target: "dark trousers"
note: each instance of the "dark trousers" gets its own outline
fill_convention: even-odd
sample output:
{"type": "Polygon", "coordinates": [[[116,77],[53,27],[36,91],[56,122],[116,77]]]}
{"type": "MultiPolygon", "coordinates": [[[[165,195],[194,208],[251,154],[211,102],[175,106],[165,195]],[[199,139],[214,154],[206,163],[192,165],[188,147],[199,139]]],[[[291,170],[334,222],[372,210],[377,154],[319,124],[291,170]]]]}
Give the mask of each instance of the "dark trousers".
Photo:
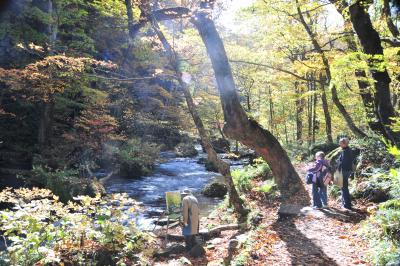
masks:
{"type": "Polygon", "coordinates": [[[318,207],[319,208],[323,206],[321,205],[327,206],[327,187],[321,184],[319,184],[313,183],[312,186],[313,205],[314,207],[318,207]]]}
{"type": "Polygon", "coordinates": [[[353,171],[342,171],[343,175],[343,186],[341,190],[342,198],[342,205],[344,208],[351,209],[351,197],[350,195],[348,185],[349,187],[349,177],[351,176],[352,172],[353,171]]]}

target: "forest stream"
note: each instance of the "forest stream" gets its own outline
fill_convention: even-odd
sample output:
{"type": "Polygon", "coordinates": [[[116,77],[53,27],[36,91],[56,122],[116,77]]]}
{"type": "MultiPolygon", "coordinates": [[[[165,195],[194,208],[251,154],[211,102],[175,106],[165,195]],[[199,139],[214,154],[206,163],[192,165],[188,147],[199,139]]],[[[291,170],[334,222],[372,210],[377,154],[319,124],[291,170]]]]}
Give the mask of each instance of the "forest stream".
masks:
{"type": "MultiPolygon", "coordinates": [[[[207,171],[204,165],[198,162],[200,158],[205,158],[206,154],[202,151],[200,145],[195,146],[199,153],[196,157],[190,158],[179,158],[171,151],[161,152],[160,156],[161,162],[156,167],[152,174],[138,179],[130,179],[115,177],[109,180],[105,185],[108,193],[126,193],[134,199],[143,204],[143,211],[133,218],[140,229],[147,230],[153,229],[155,222],[166,208],[165,197],[165,192],[181,190],[188,188],[192,190],[199,201],[200,205],[200,213],[202,217],[207,216],[221,201],[221,199],[205,197],[201,192],[205,185],[213,181],[223,181],[222,176],[218,173],[207,171]]],[[[233,168],[243,166],[243,161],[231,162],[233,168]]]]}

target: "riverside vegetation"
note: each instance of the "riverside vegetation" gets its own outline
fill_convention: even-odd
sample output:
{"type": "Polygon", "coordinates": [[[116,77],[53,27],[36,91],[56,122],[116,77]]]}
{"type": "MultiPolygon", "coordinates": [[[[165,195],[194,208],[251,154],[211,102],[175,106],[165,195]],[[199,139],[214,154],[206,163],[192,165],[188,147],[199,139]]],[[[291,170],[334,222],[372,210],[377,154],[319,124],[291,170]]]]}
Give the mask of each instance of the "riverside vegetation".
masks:
{"type": "MultiPolygon", "coordinates": [[[[400,92],[399,3],[393,0],[369,1],[294,1],[156,0],[17,0],[0,2],[0,265],[166,265],[174,263],[200,265],[397,265],[400,261],[400,92]],[[199,259],[180,253],[166,258],[154,255],[164,252],[163,231],[147,232],[135,222],[146,213],[154,212],[152,206],[139,203],[129,194],[109,192],[114,181],[123,179],[126,187],[145,178],[154,178],[159,184],[198,174],[182,166],[198,161],[201,183],[214,181],[206,187],[190,187],[196,192],[224,198],[218,207],[202,218],[201,227],[208,225],[204,238],[205,255],[199,259]],[[306,213],[287,214],[310,204],[310,191],[302,179],[307,165],[318,151],[324,151],[335,166],[339,151],[337,141],[342,137],[349,137],[358,164],[349,186],[356,208],[351,212],[342,212],[339,207],[340,189],[334,186],[329,187],[329,210],[306,213]],[[183,168],[172,171],[161,164],[175,161],[183,168]]],[[[151,198],[151,188],[155,182],[146,182],[139,190],[151,198]]],[[[179,229],[174,228],[171,234],[179,242],[179,229]]],[[[152,201],[161,206],[162,198],[152,201]]]]}

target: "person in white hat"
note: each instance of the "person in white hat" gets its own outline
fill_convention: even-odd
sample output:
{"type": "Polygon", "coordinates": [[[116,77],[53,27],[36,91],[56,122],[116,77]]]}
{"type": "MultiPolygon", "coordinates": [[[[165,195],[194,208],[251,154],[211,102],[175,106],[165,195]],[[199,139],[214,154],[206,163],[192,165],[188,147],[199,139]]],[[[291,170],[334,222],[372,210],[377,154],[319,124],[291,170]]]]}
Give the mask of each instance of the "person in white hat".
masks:
{"type": "Polygon", "coordinates": [[[185,189],[181,194],[183,198],[182,201],[182,206],[183,226],[182,233],[185,238],[186,247],[189,252],[194,246],[195,244],[195,237],[199,232],[199,209],[198,200],[193,195],[189,189],[185,189]]]}

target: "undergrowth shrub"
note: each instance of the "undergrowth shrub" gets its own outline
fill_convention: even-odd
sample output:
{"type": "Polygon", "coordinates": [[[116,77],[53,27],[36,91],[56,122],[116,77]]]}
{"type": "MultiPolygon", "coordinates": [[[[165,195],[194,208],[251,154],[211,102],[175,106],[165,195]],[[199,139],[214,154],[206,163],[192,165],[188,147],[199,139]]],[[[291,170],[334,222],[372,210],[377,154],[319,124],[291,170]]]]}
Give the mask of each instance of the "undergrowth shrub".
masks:
{"type": "Polygon", "coordinates": [[[377,212],[370,216],[364,228],[363,233],[369,238],[370,246],[369,259],[373,265],[397,265],[400,261],[400,199],[393,199],[381,204],[377,212]]]}
{"type": "Polygon", "coordinates": [[[135,178],[146,175],[150,174],[153,170],[160,151],[159,147],[155,144],[143,142],[137,139],[132,139],[125,145],[119,148],[119,150],[116,155],[119,166],[120,171],[120,175],[124,177],[130,177],[135,178]]]}
{"type": "Polygon", "coordinates": [[[274,195],[276,191],[276,184],[273,179],[270,179],[265,181],[258,187],[254,188],[255,191],[260,192],[271,195],[274,195]]]}
{"type": "Polygon", "coordinates": [[[361,174],[368,173],[370,169],[377,168],[381,168],[387,170],[392,166],[395,160],[394,156],[387,151],[387,146],[381,139],[375,138],[367,138],[363,139],[357,139],[351,142],[351,147],[359,150],[360,152],[359,159],[358,157],[359,164],[358,168],[362,170],[361,174]]]}
{"type": "MultiPolygon", "coordinates": [[[[397,265],[400,261],[400,167],[390,169],[386,174],[381,173],[378,178],[384,179],[389,185],[389,194],[392,199],[380,204],[378,210],[369,217],[365,224],[363,232],[369,238],[371,247],[369,257],[373,265],[397,265]]],[[[397,147],[389,146],[389,152],[398,160],[400,160],[400,151],[397,147]]]]}
{"type": "Polygon", "coordinates": [[[296,142],[292,143],[290,143],[285,146],[287,147],[285,147],[288,154],[291,159],[297,161],[302,161],[306,160],[309,156],[309,150],[308,145],[300,144],[296,142]]]}
{"type": "Polygon", "coordinates": [[[260,178],[264,180],[271,176],[271,171],[268,165],[265,161],[260,158],[259,158],[255,160],[254,159],[253,163],[255,164],[246,166],[240,169],[236,169],[232,171],[232,175],[235,185],[241,192],[245,192],[250,190],[252,187],[251,181],[257,178],[260,178]]]}
{"type": "Polygon", "coordinates": [[[0,227],[8,245],[6,251],[0,252],[0,265],[62,265],[66,264],[71,265],[123,265],[137,263],[142,259],[137,255],[144,250],[151,250],[152,238],[148,235],[137,230],[131,218],[136,212],[138,208],[135,202],[123,194],[117,194],[111,195],[107,198],[82,196],[75,198],[75,202],[62,203],[49,190],[37,189],[23,189],[17,190],[5,189],[0,194],[0,202],[8,202],[14,204],[14,208],[0,211],[0,227]]]}
{"type": "Polygon", "coordinates": [[[79,175],[78,170],[72,169],[59,169],[55,170],[41,166],[34,166],[29,175],[30,176],[23,177],[27,183],[46,188],[52,191],[55,195],[59,197],[60,201],[66,202],[76,196],[83,195],[88,195],[93,197],[97,194],[105,195],[105,190],[103,186],[94,178],[80,178],[79,175]]]}

